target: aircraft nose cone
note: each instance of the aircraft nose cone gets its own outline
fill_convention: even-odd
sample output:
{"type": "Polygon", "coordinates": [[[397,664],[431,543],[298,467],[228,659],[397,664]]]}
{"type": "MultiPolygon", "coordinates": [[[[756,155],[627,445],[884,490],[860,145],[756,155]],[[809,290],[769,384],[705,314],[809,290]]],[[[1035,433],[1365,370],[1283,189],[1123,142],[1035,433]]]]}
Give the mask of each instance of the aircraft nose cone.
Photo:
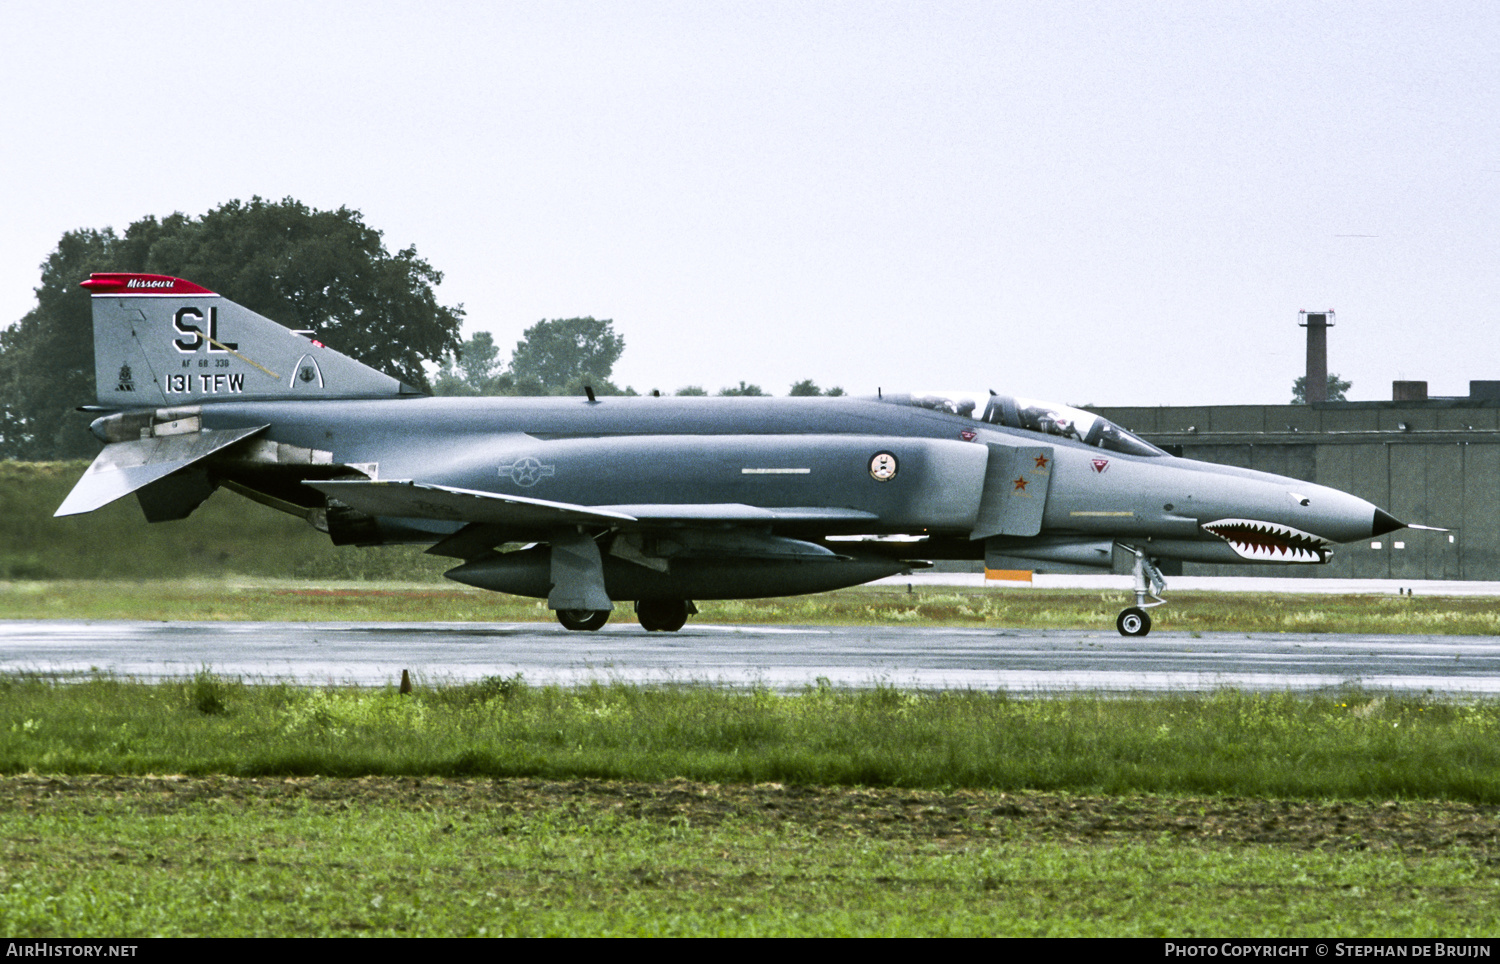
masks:
{"type": "Polygon", "coordinates": [[[1376,508],[1374,512],[1372,530],[1372,536],[1377,536],[1406,527],[1406,524],[1400,521],[1382,509],[1376,508]]]}

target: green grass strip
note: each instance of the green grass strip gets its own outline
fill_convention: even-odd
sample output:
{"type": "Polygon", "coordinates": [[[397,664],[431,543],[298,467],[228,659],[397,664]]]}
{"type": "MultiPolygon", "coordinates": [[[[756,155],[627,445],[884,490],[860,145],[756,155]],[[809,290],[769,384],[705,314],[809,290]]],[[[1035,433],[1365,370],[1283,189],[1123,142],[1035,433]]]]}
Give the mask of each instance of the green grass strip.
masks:
{"type": "MultiPolygon", "coordinates": [[[[436,583],[370,580],[301,580],[225,576],[211,579],[0,581],[0,619],[119,619],[144,620],[556,622],[543,601],[436,583]]],[[[1126,592],[1049,589],[932,587],[920,589],[881,586],[778,599],[704,601],[692,623],[799,625],[881,625],[1094,630],[1112,634],[1116,614],[1131,601],[1126,592]]],[[[1500,611],[1491,598],[1468,597],[1176,592],[1167,606],[1152,610],[1156,633],[1258,632],[1489,635],[1500,633],[1500,611]]],[[[614,623],[634,623],[629,603],[622,603],[612,617],[614,623]]]]}
{"type": "Polygon", "coordinates": [[[703,686],[654,687],[601,683],[575,688],[529,686],[517,678],[423,687],[407,696],[390,689],[312,688],[280,683],[253,685],[204,673],[191,680],[153,684],[99,675],[65,683],[14,675],[0,679],[0,773],[297,775],[593,778],[650,781],[683,778],[708,782],[1036,790],[1099,793],[1218,794],[1296,798],[1423,799],[1500,804],[1500,705],[1492,701],[1450,701],[1346,691],[1337,695],[1254,694],[1228,690],[1210,694],[1110,698],[1082,695],[1021,700],[991,693],[811,688],[799,695],[703,686]]]}

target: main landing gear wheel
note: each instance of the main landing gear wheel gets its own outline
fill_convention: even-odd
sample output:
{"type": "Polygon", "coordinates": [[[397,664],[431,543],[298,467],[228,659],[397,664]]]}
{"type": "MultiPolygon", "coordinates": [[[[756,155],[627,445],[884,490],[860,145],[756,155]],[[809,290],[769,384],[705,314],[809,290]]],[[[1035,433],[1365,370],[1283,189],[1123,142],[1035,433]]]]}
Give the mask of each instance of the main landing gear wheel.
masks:
{"type": "Polygon", "coordinates": [[[689,613],[689,603],[684,600],[642,600],[636,602],[635,607],[639,622],[642,628],[648,631],[674,632],[680,630],[687,620],[689,613]]]}
{"type": "Polygon", "coordinates": [[[1117,629],[1122,636],[1144,636],[1149,633],[1151,626],[1151,620],[1149,614],[1143,609],[1135,607],[1130,607],[1121,612],[1117,619],[1117,629]]]}
{"type": "Polygon", "coordinates": [[[561,609],[556,611],[558,620],[564,628],[573,631],[595,631],[603,627],[608,620],[610,614],[608,610],[561,609]]]}

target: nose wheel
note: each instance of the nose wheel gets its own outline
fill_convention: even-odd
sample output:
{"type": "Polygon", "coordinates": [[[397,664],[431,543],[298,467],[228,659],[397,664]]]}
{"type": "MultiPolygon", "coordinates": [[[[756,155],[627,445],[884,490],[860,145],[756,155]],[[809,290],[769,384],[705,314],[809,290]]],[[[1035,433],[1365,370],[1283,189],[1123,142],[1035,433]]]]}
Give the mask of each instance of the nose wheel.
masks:
{"type": "Polygon", "coordinates": [[[1117,618],[1117,629],[1122,636],[1146,636],[1151,629],[1152,621],[1146,610],[1166,603],[1161,595],[1166,589],[1164,578],[1158,568],[1140,548],[1121,545],[1135,555],[1133,568],[1135,605],[1122,611],[1117,618]]]}
{"type": "Polygon", "coordinates": [[[1148,634],[1152,623],[1149,615],[1144,609],[1136,607],[1130,607],[1121,612],[1117,619],[1117,629],[1122,636],[1144,636],[1148,634]]]}

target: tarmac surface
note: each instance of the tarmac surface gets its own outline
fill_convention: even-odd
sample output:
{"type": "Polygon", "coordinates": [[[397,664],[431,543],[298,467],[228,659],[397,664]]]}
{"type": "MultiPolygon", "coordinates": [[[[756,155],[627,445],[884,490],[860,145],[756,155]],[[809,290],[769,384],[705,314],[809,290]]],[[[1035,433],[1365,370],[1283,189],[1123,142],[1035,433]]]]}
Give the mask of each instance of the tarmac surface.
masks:
{"type": "Polygon", "coordinates": [[[902,627],[779,627],[690,624],[679,633],[648,633],[624,619],[594,633],[571,633],[554,624],[8,621],[1,631],[0,672],[105,673],[148,679],[187,676],[206,668],[223,675],[260,680],[381,685],[399,680],[403,668],[429,683],[521,674],[532,684],[612,681],[765,686],[792,691],[822,683],[854,687],[961,688],[1018,693],[1203,691],[1229,687],[1262,691],[1326,689],[1357,685],[1373,689],[1479,695],[1500,692],[1500,641],[1493,637],[1315,634],[1158,633],[1129,639],[1109,629],[1049,631],[902,627]]]}
{"type": "MultiPolygon", "coordinates": [[[[818,685],[1003,690],[1014,693],[1203,691],[1229,687],[1262,691],[1327,689],[1354,685],[1383,690],[1481,695],[1500,693],[1500,638],[1484,636],[1187,633],[1158,630],[1146,637],[1121,638],[1110,624],[1093,630],[1021,630],[960,628],[688,625],[678,633],[646,633],[628,616],[628,609],[595,634],[568,632],[556,624],[169,622],[13,620],[0,624],[0,672],[71,674],[97,671],[148,679],[188,676],[201,670],[250,679],[382,685],[398,680],[403,669],[432,682],[521,674],[532,684],[613,681],[767,686],[787,692],[818,685]]],[[[1169,590],[1495,596],[1500,606],[1500,582],[1175,577],[1169,590]]],[[[1038,588],[1128,589],[1129,576],[1035,576],[1038,588]]],[[[890,584],[990,586],[981,574],[928,572],[882,580],[890,584]]]]}

